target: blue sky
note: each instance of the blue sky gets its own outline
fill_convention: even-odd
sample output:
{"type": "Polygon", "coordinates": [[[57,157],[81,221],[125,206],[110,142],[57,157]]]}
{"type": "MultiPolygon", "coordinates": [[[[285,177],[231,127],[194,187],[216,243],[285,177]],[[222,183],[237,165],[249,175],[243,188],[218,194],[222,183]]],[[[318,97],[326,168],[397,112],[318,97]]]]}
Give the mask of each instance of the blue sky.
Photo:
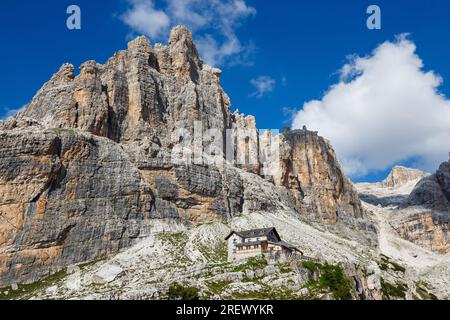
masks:
{"type": "MultiPolygon", "coordinates": [[[[364,1],[360,0],[332,1],[278,1],[247,0],[244,5],[252,9],[229,23],[223,22],[216,27],[195,25],[194,38],[204,40],[207,33],[221,45],[231,37],[238,39],[241,47],[217,62],[224,71],[222,82],[232,101],[233,107],[247,114],[255,115],[260,128],[281,128],[292,125],[293,110],[297,111],[310,100],[321,99],[331,86],[340,82],[339,70],[347,63],[346,57],[351,54],[366,56],[385,41],[395,42],[395,35],[409,33],[409,41],[417,47],[416,53],[423,62],[425,71],[432,70],[442,78],[443,82],[438,88],[440,94],[450,96],[450,40],[448,35],[450,30],[450,2],[444,0],[418,1],[364,1]],[[382,30],[368,30],[366,26],[366,9],[371,4],[378,4],[382,11],[382,30]],[[265,84],[267,92],[257,92],[256,83],[265,84]]],[[[6,0],[0,2],[0,37],[2,44],[0,55],[1,74],[0,79],[0,118],[28,103],[35,93],[63,63],[68,62],[78,65],[87,60],[95,60],[102,63],[117,50],[126,48],[127,41],[134,35],[141,33],[124,20],[124,15],[132,9],[132,0],[88,1],[83,0],[61,1],[18,1],[6,0]],[[79,5],[82,11],[82,30],[72,32],[66,28],[66,8],[72,4],[79,5]]],[[[386,175],[391,165],[369,167],[363,174],[353,176],[356,181],[375,181],[386,175]]],[[[420,154],[416,155],[412,152],[403,159],[397,158],[395,162],[421,167],[420,154]]],[[[173,23],[177,22],[165,1],[156,1],[151,8],[165,12],[173,23]]],[[[163,30],[157,34],[149,32],[162,40],[165,34],[163,30]]],[[[200,6],[197,12],[201,14],[203,10],[200,6]]],[[[225,3],[229,0],[213,0],[225,3]]],[[[431,164],[426,169],[433,169],[431,164]]]]}

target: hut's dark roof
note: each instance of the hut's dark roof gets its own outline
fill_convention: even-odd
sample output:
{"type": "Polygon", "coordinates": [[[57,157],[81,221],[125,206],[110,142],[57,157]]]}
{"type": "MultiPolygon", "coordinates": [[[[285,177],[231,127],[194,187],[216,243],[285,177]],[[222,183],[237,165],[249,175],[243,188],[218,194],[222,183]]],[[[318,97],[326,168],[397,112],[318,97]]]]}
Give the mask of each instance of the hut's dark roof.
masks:
{"type": "Polygon", "coordinates": [[[274,227],[270,227],[272,228],[266,228],[256,229],[241,231],[233,231],[224,239],[227,240],[234,234],[236,234],[245,239],[245,238],[249,238],[267,236],[273,231],[278,239],[281,240],[281,239],[278,233],[274,227]]]}

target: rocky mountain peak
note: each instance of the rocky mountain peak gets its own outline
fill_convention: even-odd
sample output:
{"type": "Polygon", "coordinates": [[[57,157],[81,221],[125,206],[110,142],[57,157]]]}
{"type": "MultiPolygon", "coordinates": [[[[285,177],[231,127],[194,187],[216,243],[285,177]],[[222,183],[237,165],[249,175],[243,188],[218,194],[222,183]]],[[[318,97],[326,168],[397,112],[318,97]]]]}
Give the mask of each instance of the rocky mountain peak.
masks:
{"type": "Polygon", "coordinates": [[[150,41],[147,37],[143,36],[139,36],[133,40],[128,43],[128,55],[131,61],[135,60],[136,61],[140,61],[145,67],[148,63],[148,67],[157,68],[157,65],[155,64],[156,60],[150,41]]]}
{"type": "Polygon", "coordinates": [[[196,47],[194,43],[192,34],[190,30],[186,26],[182,25],[179,25],[174,27],[171,31],[169,38],[169,46],[174,49],[179,48],[177,49],[185,50],[193,55],[193,59],[195,55],[198,59],[198,55],[196,47]]]}
{"type": "Polygon", "coordinates": [[[193,81],[197,81],[199,76],[198,73],[202,68],[203,63],[199,57],[198,51],[193,41],[192,34],[185,26],[178,26],[173,28],[170,34],[169,49],[175,74],[180,77],[190,77],[193,81]]]}
{"type": "Polygon", "coordinates": [[[430,174],[420,170],[416,169],[409,168],[402,166],[395,166],[391,171],[387,177],[382,183],[382,187],[392,188],[396,188],[404,185],[408,183],[414,183],[425,177],[430,175],[430,174]]]}
{"type": "Polygon", "coordinates": [[[74,68],[73,64],[65,63],[60,68],[53,76],[50,81],[51,82],[69,82],[73,80],[75,78],[74,73],[74,68]]]}
{"type": "Polygon", "coordinates": [[[128,43],[128,49],[130,53],[135,53],[133,54],[141,53],[146,54],[144,53],[149,53],[152,51],[152,47],[149,39],[145,36],[139,36],[134,39],[128,43]]]}

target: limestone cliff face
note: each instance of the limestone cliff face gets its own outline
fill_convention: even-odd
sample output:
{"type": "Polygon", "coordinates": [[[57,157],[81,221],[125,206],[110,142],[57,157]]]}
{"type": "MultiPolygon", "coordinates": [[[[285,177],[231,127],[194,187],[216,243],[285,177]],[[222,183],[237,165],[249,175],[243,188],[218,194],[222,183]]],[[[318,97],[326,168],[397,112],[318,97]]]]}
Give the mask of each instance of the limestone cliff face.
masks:
{"type": "Polygon", "coordinates": [[[332,224],[337,223],[342,217],[362,218],[364,214],[355,189],[351,183],[345,176],[330,144],[316,133],[306,130],[295,130],[284,133],[282,139],[280,171],[280,175],[276,177],[275,184],[289,189],[293,194],[297,203],[307,207],[306,211],[325,222],[332,224]]]}
{"type": "Polygon", "coordinates": [[[366,221],[354,189],[344,175],[329,143],[313,132],[293,132],[279,136],[281,164],[279,168],[261,164],[261,153],[265,155],[264,146],[277,144],[266,136],[259,137],[255,119],[236,112],[231,115],[231,102],[219,83],[221,71],[204,64],[199,57],[190,32],[185,27],[176,27],[171,34],[169,44],[152,47],[146,37],[140,37],[129,43],[127,50],[118,52],[103,65],[90,61],[83,64],[77,77],[72,65],[66,64],[39,90],[26,109],[13,118],[0,124],[0,286],[17,282],[30,282],[68,265],[98,258],[118,251],[154,231],[225,220],[247,212],[272,212],[283,210],[330,224],[341,224],[360,231],[365,237],[372,238],[376,231],[370,223],[366,221]],[[181,158],[173,156],[187,151],[198,151],[181,158]],[[225,148],[223,141],[231,141],[232,148],[225,148]],[[216,159],[228,160],[219,164],[216,159]]]}
{"type": "Polygon", "coordinates": [[[423,211],[415,213],[409,214],[405,216],[401,215],[392,219],[391,224],[401,237],[432,251],[443,254],[450,252],[449,232],[448,223],[448,217],[440,216],[435,214],[431,211],[423,211]]]}
{"type": "Polygon", "coordinates": [[[406,238],[411,240],[435,251],[442,253],[450,252],[450,232],[449,228],[450,214],[450,161],[442,163],[435,174],[426,177],[419,181],[407,200],[405,207],[423,207],[429,210],[423,214],[418,214],[413,217],[401,225],[400,233],[405,235],[406,238]]]}
{"type": "Polygon", "coordinates": [[[259,175],[261,172],[260,149],[260,143],[259,130],[257,129],[255,116],[246,116],[236,111],[232,116],[232,124],[231,128],[232,142],[230,145],[231,149],[231,154],[235,156],[233,161],[234,165],[244,170],[259,175]]]}
{"type": "Polygon", "coordinates": [[[139,228],[131,228],[135,226],[143,227],[147,221],[158,214],[154,207],[154,195],[140,173],[130,162],[121,147],[109,140],[81,133],[49,130],[40,132],[26,131],[1,132],[0,139],[0,284],[36,279],[71,263],[89,260],[111,253],[131,244],[131,240],[139,236],[139,228]]]}
{"type": "Polygon", "coordinates": [[[408,200],[408,205],[415,206],[422,205],[438,211],[446,211],[450,212],[450,161],[442,163],[435,174],[421,180],[413,190],[408,200]]]}

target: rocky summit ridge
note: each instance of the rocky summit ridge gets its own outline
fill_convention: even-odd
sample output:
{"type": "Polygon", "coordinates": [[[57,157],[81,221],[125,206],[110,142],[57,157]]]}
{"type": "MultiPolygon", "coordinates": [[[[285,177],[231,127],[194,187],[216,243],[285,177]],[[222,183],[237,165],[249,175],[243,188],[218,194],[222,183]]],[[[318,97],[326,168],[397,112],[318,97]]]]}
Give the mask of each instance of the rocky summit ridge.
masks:
{"type": "Polygon", "coordinates": [[[81,65],[79,74],[75,75],[74,66],[66,64],[39,90],[23,111],[0,124],[0,286],[37,280],[70,265],[106,257],[133,245],[137,240],[158,232],[172,231],[219,221],[224,222],[244,214],[283,211],[297,218],[319,223],[333,232],[344,234],[372,247],[377,246],[377,231],[373,222],[363,209],[356,191],[343,172],[330,143],[313,131],[295,130],[279,134],[269,132],[259,135],[254,117],[231,111],[231,101],[220,85],[221,71],[202,62],[188,29],[179,25],[172,30],[168,45],[151,45],[147,37],[139,37],[129,43],[127,50],[119,51],[104,64],[89,61],[81,65]]]}

